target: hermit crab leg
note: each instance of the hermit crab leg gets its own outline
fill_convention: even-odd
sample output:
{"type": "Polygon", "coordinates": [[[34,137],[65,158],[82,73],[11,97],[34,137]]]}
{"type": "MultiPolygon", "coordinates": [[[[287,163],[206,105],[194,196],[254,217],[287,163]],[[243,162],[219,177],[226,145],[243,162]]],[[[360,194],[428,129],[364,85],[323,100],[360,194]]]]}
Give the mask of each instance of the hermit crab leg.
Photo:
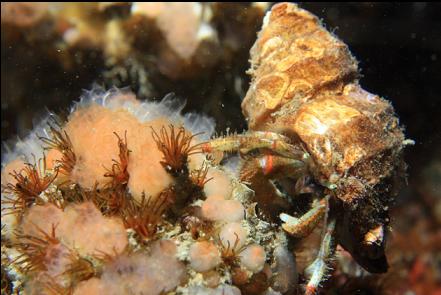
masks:
{"type": "Polygon", "coordinates": [[[276,219],[279,213],[288,210],[289,204],[286,199],[282,197],[282,194],[268,178],[268,176],[264,172],[265,168],[261,167],[262,158],[251,158],[251,157],[243,162],[240,172],[240,179],[242,183],[246,183],[255,193],[253,200],[258,203],[260,208],[267,217],[271,217],[272,219],[276,219]]]}
{"type": "Polygon", "coordinates": [[[280,219],[283,221],[282,226],[283,229],[292,236],[298,238],[302,238],[308,236],[314,229],[317,225],[323,218],[325,214],[326,210],[326,202],[324,199],[320,201],[315,201],[312,208],[307,212],[299,218],[294,217],[290,215],[284,213],[280,214],[280,219]]]}
{"type": "Polygon", "coordinates": [[[296,159],[283,157],[281,156],[270,154],[265,154],[257,158],[259,167],[264,175],[271,178],[286,177],[293,177],[297,178],[305,174],[307,169],[307,163],[304,161],[296,159]]]}
{"type": "Polygon", "coordinates": [[[335,228],[335,219],[333,219],[327,223],[325,232],[320,248],[318,255],[314,262],[307,267],[305,273],[309,280],[306,286],[305,295],[310,295],[315,294],[319,287],[321,282],[325,279],[331,267],[328,266],[333,254],[334,254],[336,245],[333,239],[333,236],[335,228]]]}
{"type": "Polygon", "coordinates": [[[215,151],[222,151],[229,152],[238,151],[244,154],[257,149],[267,149],[281,156],[297,159],[303,159],[307,154],[299,148],[289,143],[289,139],[282,135],[272,132],[255,131],[253,132],[248,132],[244,134],[238,134],[214,139],[202,145],[202,151],[208,153],[215,151]]]}

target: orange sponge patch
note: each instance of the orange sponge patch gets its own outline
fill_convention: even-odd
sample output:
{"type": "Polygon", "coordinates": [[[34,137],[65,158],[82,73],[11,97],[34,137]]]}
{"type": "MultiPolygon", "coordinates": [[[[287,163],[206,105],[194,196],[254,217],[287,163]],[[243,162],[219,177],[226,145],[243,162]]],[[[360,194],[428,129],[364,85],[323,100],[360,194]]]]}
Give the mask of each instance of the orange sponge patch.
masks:
{"type": "Polygon", "coordinates": [[[122,137],[127,131],[127,144],[130,151],[128,168],[129,176],[128,186],[133,196],[139,199],[144,191],[147,196],[154,196],[171,184],[172,180],[160,164],[162,154],[158,150],[152,137],[150,127],[157,129],[170,123],[165,119],[158,119],[145,123],[139,122],[137,118],[124,109],[112,110],[96,104],[80,109],[71,114],[65,128],[72,142],[73,148],[77,158],[77,162],[71,174],[71,180],[86,188],[93,188],[96,183],[101,186],[109,181],[104,175],[113,164],[112,160],[118,160],[119,150],[115,133],[122,137]]]}
{"type": "Polygon", "coordinates": [[[24,234],[32,236],[40,236],[42,231],[48,233],[52,230],[52,225],[56,227],[55,233],[57,238],[61,240],[65,245],[72,249],[74,248],[82,255],[96,255],[104,252],[108,254],[119,253],[123,251],[127,245],[128,241],[125,229],[121,219],[104,217],[91,201],[80,204],[74,204],[67,207],[64,211],[51,204],[47,204],[43,206],[32,206],[22,220],[21,227],[24,234]]]}

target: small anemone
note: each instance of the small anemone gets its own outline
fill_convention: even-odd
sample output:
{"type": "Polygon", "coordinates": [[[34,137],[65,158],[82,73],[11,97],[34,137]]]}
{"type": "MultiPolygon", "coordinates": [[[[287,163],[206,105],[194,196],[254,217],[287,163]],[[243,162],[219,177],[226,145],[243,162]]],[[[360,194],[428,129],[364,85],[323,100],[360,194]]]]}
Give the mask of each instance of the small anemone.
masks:
{"type": "Polygon", "coordinates": [[[231,245],[230,241],[223,242],[223,241],[219,235],[218,240],[222,242],[219,243],[221,247],[221,256],[225,264],[233,267],[234,266],[238,266],[240,262],[240,258],[239,254],[245,249],[245,245],[241,245],[240,246],[241,242],[239,235],[236,233],[234,233],[235,239],[235,241],[233,245],[231,245]]]}
{"type": "Polygon", "coordinates": [[[133,199],[130,199],[127,203],[127,205],[122,212],[123,220],[126,228],[131,228],[140,236],[145,239],[150,238],[156,233],[158,224],[162,221],[162,216],[171,205],[173,202],[173,192],[170,190],[165,190],[156,197],[155,198],[151,197],[147,198],[143,195],[141,202],[137,202],[133,199]]]}
{"type": "Polygon", "coordinates": [[[47,271],[46,261],[47,263],[47,251],[48,247],[53,246],[60,244],[60,240],[56,236],[55,231],[57,226],[53,225],[50,234],[44,231],[40,228],[36,226],[37,231],[41,234],[38,236],[30,235],[19,233],[16,234],[19,241],[15,246],[21,253],[16,259],[14,259],[13,263],[19,266],[25,273],[37,271],[47,271]]]}
{"type": "Polygon", "coordinates": [[[64,210],[65,207],[70,204],[79,204],[87,202],[92,202],[96,207],[100,209],[103,205],[104,201],[101,200],[101,193],[98,188],[98,183],[95,183],[94,188],[87,190],[77,185],[70,189],[63,191],[62,198],[62,202],[63,206],[61,208],[64,210]]]}
{"type": "Polygon", "coordinates": [[[182,125],[176,133],[174,125],[169,125],[170,134],[164,126],[160,129],[159,135],[152,127],[152,136],[156,143],[158,148],[163,153],[163,160],[160,162],[167,172],[171,173],[173,175],[177,175],[187,171],[187,164],[188,156],[202,152],[200,148],[202,144],[191,144],[194,137],[201,133],[190,135],[189,134],[182,125]]]}
{"type": "Polygon", "coordinates": [[[120,187],[124,187],[127,185],[129,178],[128,167],[129,157],[129,153],[132,152],[128,149],[127,142],[127,130],[124,135],[124,141],[115,131],[114,133],[118,140],[119,154],[119,161],[113,159],[113,164],[111,169],[105,169],[108,171],[103,175],[106,177],[111,177],[111,182],[107,185],[111,188],[115,189],[120,187]]]}
{"type": "Polygon", "coordinates": [[[58,169],[52,174],[46,174],[46,159],[44,157],[35,164],[26,163],[24,168],[18,172],[14,170],[10,175],[15,179],[15,183],[8,183],[4,185],[2,183],[2,193],[7,194],[2,201],[2,205],[5,205],[5,214],[17,214],[22,215],[25,211],[28,208],[35,203],[44,203],[44,200],[40,196],[41,193],[46,190],[49,186],[56,178],[58,174],[58,169]]]}
{"type": "Polygon", "coordinates": [[[96,270],[93,264],[90,260],[79,256],[76,252],[72,251],[70,256],[71,262],[67,269],[62,275],[68,275],[73,284],[74,285],[81,281],[87,280],[96,275],[96,270]]]}
{"type": "Polygon", "coordinates": [[[51,138],[39,136],[39,139],[46,145],[45,150],[53,149],[61,153],[61,158],[55,161],[59,172],[64,175],[69,175],[72,170],[73,170],[76,163],[76,156],[73,150],[72,143],[66,131],[62,130],[60,123],[54,119],[53,124],[49,124],[49,133],[51,134],[51,138]]]}
{"type": "Polygon", "coordinates": [[[193,183],[201,189],[203,189],[206,183],[213,179],[213,177],[208,178],[207,176],[209,169],[209,165],[204,161],[200,169],[194,170],[190,173],[190,177],[193,183]]]}
{"type": "Polygon", "coordinates": [[[97,192],[96,193],[95,202],[97,206],[103,214],[108,216],[117,215],[121,214],[124,209],[127,205],[128,201],[130,197],[125,190],[106,190],[97,192]]]}
{"type": "Polygon", "coordinates": [[[46,277],[44,282],[42,282],[43,287],[45,294],[50,295],[71,295],[73,291],[71,287],[64,287],[59,285],[54,278],[53,278],[49,276],[46,277]]]}
{"type": "Polygon", "coordinates": [[[103,215],[111,216],[120,214],[127,204],[129,196],[128,192],[124,189],[120,187],[113,189],[98,189],[99,184],[96,182],[92,189],[88,190],[83,188],[79,186],[75,186],[75,188],[65,191],[62,197],[63,204],[62,208],[64,209],[67,205],[72,203],[77,204],[88,202],[92,203],[100,210],[103,215]]]}

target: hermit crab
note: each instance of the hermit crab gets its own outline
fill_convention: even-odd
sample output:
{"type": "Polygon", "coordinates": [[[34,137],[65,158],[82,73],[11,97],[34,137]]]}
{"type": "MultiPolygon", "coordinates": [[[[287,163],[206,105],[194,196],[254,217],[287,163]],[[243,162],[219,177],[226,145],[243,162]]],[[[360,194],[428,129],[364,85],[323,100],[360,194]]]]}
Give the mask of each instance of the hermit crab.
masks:
{"type": "Polygon", "coordinates": [[[304,272],[307,279],[306,293],[314,293],[322,280],[337,244],[349,251],[357,262],[368,271],[376,273],[385,272],[388,266],[384,251],[384,245],[389,222],[388,209],[405,174],[405,165],[401,156],[403,147],[412,142],[405,139],[391,104],[385,100],[362,89],[358,82],[359,75],[357,63],[345,44],[324,28],[316,17],[292,4],[282,3],[274,6],[264,19],[263,27],[251,51],[251,85],[242,103],[242,109],[249,125],[248,132],[213,139],[202,146],[203,152],[224,151],[240,152],[243,159],[240,177],[255,193],[255,200],[264,215],[275,222],[281,222],[283,229],[295,238],[307,237],[319,222],[325,220],[321,246],[316,259],[304,272]],[[293,214],[293,208],[302,192],[308,192],[312,197],[304,214],[293,214]]]}

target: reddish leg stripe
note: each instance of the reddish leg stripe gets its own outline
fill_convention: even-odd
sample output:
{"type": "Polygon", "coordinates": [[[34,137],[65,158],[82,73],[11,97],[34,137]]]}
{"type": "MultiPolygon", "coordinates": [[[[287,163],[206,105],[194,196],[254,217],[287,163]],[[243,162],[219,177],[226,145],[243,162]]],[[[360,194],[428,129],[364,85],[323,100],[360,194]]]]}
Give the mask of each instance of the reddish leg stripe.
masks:
{"type": "Polygon", "coordinates": [[[273,155],[266,155],[265,158],[265,164],[263,168],[264,174],[266,175],[273,171],[273,163],[274,159],[273,155]]]}
{"type": "Polygon", "coordinates": [[[212,149],[210,143],[206,143],[201,146],[202,152],[207,153],[211,153],[212,151],[212,149]]]}
{"type": "Polygon", "coordinates": [[[305,295],[312,295],[316,293],[317,289],[315,286],[306,285],[308,286],[306,286],[305,295]]]}

